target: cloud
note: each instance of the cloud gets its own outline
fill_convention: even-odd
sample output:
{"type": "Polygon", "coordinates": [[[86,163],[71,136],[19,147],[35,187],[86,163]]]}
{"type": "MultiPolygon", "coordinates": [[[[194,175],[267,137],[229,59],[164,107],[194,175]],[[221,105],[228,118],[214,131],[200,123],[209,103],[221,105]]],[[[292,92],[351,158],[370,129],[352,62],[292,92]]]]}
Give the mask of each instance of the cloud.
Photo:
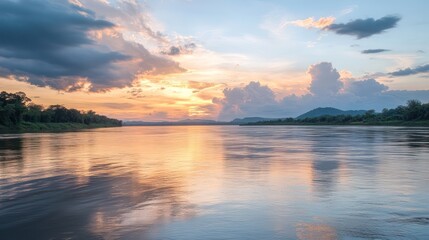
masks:
{"type": "Polygon", "coordinates": [[[166,50],[161,51],[161,54],[173,56],[185,54],[192,54],[195,49],[198,46],[194,43],[187,43],[182,46],[171,46],[166,50]]]}
{"type": "Polygon", "coordinates": [[[115,23],[120,27],[126,29],[128,33],[128,37],[135,39],[136,41],[148,43],[157,45],[162,50],[157,50],[160,54],[174,56],[185,54],[192,54],[197,47],[192,38],[179,35],[170,36],[157,29],[160,28],[156,22],[154,22],[150,14],[147,10],[148,8],[143,1],[133,0],[99,1],[101,0],[80,0],[83,6],[96,11],[97,15],[115,23]]]}
{"type": "Polygon", "coordinates": [[[368,49],[364,50],[360,53],[365,54],[371,54],[384,52],[391,51],[388,49],[368,49]]]}
{"type": "Polygon", "coordinates": [[[311,65],[308,70],[308,74],[310,74],[311,78],[311,83],[309,89],[313,94],[318,95],[332,95],[337,93],[341,88],[343,84],[340,80],[340,75],[337,70],[333,68],[331,63],[326,62],[322,62],[317,64],[311,65]]]}
{"type": "Polygon", "coordinates": [[[222,109],[218,117],[223,120],[228,119],[232,117],[246,117],[256,115],[270,115],[274,113],[271,111],[276,111],[281,110],[275,108],[277,104],[274,93],[268,86],[263,86],[258,82],[251,82],[243,88],[238,87],[234,88],[227,88],[223,90],[224,98],[214,98],[213,103],[221,105],[222,109]]]}
{"type": "Polygon", "coordinates": [[[306,19],[301,20],[297,20],[289,22],[284,23],[283,27],[284,27],[289,24],[290,24],[301,27],[308,28],[306,29],[315,28],[322,29],[332,24],[335,20],[335,18],[331,16],[328,17],[323,17],[316,20],[315,21],[313,17],[310,17],[306,19]]]}
{"type": "Polygon", "coordinates": [[[351,82],[345,90],[350,93],[351,93],[356,96],[370,96],[382,93],[384,91],[388,90],[388,87],[385,85],[376,81],[375,79],[365,79],[367,80],[355,81],[351,81],[351,82]]]}
{"type": "Polygon", "coordinates": [[[160,43],[169,43],[167,36],[161,32],[154,29],[151,25],[155,25],[152,21],[149,15],[146,10],[145,5],[137,0],[118,0],[114,1],[96,0],[79,0],[80,5],[92,10],[96,11],[97,15],[110,21],[115,23],[119,26],[133,32],[134,33],[141,34],[147,38],[150,38],[160,43]]]}
{"type": "Polygon", "coordinates": [[[414,68],[407,68],[399,70],[389,73],[390,75],[395,76],[406,76],[413,75],[421,73],[425,73],[429,72],[429,64],[425,64],[414,68]]]}
{"type": "Polygon", "coordinates": [[[354,6],[351,6],[342,10],[341,10],[340,14],[342,15],[346,15],[351,13],[357,9],[359,7],[356,5],[352,5],[354,6]]]}
{"type": "Polygon", "coordinates": [[[157,121],[164,120],[169,118],[168,112],[162,111],[155,111],[153,112],[152,112],[148,114],[147,113],[147,118],[150,119],[157,121]]]}
{"type": "Polygon", "coordinates": [[[333,24],[329,25],[324,28],[326,30],[332,31],[338,34],[345,35],[350,35],[355,36],[359,39],[369,37],[376,34],[382,34],[385,30],[396,27],[397,24],[401,18],[397,16],[386,16],[376,20],[374,18],[360,19],[355,20],[349,22],[345,24],[342,23],[338,24],[333,24]]]}
{"type": "Polygon", "coordinates": [[[163,54],[170,55],[179,55],[180,53],[180,48],[173,46],[172,45],[168,51],[164,51],[160,52],[163,54]]]}
{"type": "Polygon", "coordinates": [[[102,103],[98,104],[98,105],[109,108],[114,109],[128,109],[134,107],[134,104],[128,103],[115,103],[105,102],[107,103],[102,103]]]}
{"type": "Polygon", "coordinates": [[[139,87],[134,87],[127,91],[127,92],[130,96],[127,98],[132,99],[138,99],[146,97],[143,92],[143,90],[139,87]]]}
{"type": "Polygon", "coordinates": [[[374,79],[357,80],[351,78],[347,79],[343,79],[344,85],[340,80],[338,72],[333,68],[331,63],[323,62],[322,63],[311,65],[308,72],[312,80],[309,88],[312,92],[301,96],[289,95],[280,100],[276,100],[274,91],[267,86],[263,86],[258,82],[251,82],[247,85],[243,87],[228,88],[224,90],[224,98],[213,98],[213,103],[217,104],[220,109],[219,120],[231,120],[238,117],[250,117],[254,116],[278,118],[289,117],[295,117],[301,114],[318,107],[333,107],[345,110],[365,110],[374,109],[379,112],[384,108],[393,108],[405,104],[407,100],[413,99],[417,99],[423,102],[429,102],[429,90],[407,91],[389,90],[387,86],[374,79]]]}
{"type": "Polygon", "coordinates": [[[214,86],[217,84],[206,82],[190,81],[188,81],[187,87],[192,89],[201,90],[209,88],[214,86]]]}
{"type": "Polygon", "coordinates": [[[114,23],[104,20],[97,19],[94,12],[80,5],[76,5],[64,0],[21,0],[15,1],[8,0],[0,2],[0,31],[3,35],[0,39],[0,76],[27,82],[34,85],[42,87],[48,86],[54,89],[68,91],[86,90],[93,91],[104,91],[114,88],[122,88],[132,84],[137,74],[147,74],[151,75],[172,73],[184,71],[176,62],[153,55],[140,44],[128,42],[123,37],[114,23]]]}

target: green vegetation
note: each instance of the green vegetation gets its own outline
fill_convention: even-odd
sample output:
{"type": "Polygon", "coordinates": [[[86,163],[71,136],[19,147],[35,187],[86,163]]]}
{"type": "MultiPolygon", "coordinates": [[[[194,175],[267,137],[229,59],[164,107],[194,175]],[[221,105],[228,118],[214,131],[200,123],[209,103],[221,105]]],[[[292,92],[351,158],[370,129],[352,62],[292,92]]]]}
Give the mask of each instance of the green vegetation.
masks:
{"type": "Polygon", "coordinates": [[[122,126],[122,121],[110,118],[97,114],[91,110],[86,112],[73,109],[68,109],[60,105],[52,105],[46,108],[40,105],[31,103],[31,99],[27,97],[25,93],[21,92],[13,93],[8,93],[4,91],[0,93],[0,132],[20,131],[21,132],[46,131],[55,131],[74,130],[87,128],[122,126]]]}
{"type": "Polygon", "coordinates": [[[330,107],[322,108],[319,107],[303,114],[297,117],[297,119],[313,118],[322,116],[327,115],[331,116],[346,115],[354,116],[358,115],[362,115],[366,113],[366,111],[364,110],[354,110],[344,111],[334,108],[330,107]]]}
{"type": "Polygon", "coordinates": [[[382,113],[377,113],[373,110],[370,110],[363,114],[353,116],[351,115],[325,115],[317,117],[297,118],[289,118],[272,120],[246,124],[244,125],[368,125],[415,126],[429,126],[429,103],[422,104],[419,100],[409,100],[406,106],[399,106],[394,109],[383,109],[382,113]]]}

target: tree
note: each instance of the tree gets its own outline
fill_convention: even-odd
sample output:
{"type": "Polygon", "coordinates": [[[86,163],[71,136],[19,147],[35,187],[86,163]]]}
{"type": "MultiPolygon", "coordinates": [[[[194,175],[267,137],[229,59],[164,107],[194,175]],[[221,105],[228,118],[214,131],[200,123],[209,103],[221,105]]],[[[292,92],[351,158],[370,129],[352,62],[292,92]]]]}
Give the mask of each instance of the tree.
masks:
{"type": "Polygon", "coordinates": [[[407,102],[407,106],[405,110],[405,119],[408,120],[416,120],[423,116],[422,108],[422,104],[420,101],[416,100],[410,100],[407,102]]]}
{"type": "Polygon", "coordinates": [[[52,105],[45,109],[40,105],[31,103],[31,99],[27,97],[25,93],[21,92],[13,93],[8,93],[4,91],[0,93],[0,124],[10,127],[13,127],[19,124],[23,121],[36,123],[39,122],[49,123],[53,122],[58,123],[69,122],[91,124],[96,123],[120,126],[122,122],[118,120],[108,118],[108,117],[96,114],[94,111],[82,112],[76,109],[68,109],[61,105],[52,105]]]}
{"type": "Polygon", "coordinates": [[[32,100],[27,97],[25,93],[21,92],[12,93],[8,93],[3,90],[0,94],[0,123],[6,125],[10,126],[11,125],[15,125],[22,121],[23,115],[27,109],[26,104],[32,100]]]}
{"type": "Polygon", "coordinates": [[[375,115],[375,110],[368,110],[365,114],[364,116],[364,120],[373,120],[375,118],[376,114],[375,115]]]}
{"type": "Polygon", "coordinates": [[[42,116],[43,106],[32,103],[31,103],[27,105],[27,110],[23,117],[24,121],[33,122],[41,122],[42,116]]]}

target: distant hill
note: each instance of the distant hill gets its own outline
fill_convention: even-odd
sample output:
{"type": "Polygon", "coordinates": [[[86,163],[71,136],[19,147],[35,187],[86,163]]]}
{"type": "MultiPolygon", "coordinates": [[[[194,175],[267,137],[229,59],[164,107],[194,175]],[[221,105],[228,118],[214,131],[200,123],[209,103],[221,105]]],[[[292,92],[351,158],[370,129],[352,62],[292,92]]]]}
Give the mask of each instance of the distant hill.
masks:
{"type": "Polygon", "coordinates": [[[233,124],[239,124],[254,123],[262,121],[266,121],[278,119],[276,118],[271,118],[253,117],[246,117],[244,118],[237,118],[231,121],[230,123],[233,124]]]}
{"type": "Polygon", "coordinates": [[[362,115],[366,113],[368,111],[366,110],[351,110],[345,111],[338,109],[330,107],[320,108],[321,107],[314,109],[299,116],[295,119],[299,119],[312,118],[317,117],[325,115],[335,116],[342,115],[352,115],[350,116],[362,115]]]}

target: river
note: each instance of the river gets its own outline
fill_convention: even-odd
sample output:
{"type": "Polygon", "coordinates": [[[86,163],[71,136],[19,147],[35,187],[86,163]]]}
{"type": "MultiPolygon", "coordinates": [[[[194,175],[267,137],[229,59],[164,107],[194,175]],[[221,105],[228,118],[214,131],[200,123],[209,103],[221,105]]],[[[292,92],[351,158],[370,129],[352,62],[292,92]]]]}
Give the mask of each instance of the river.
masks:
{"type": "Polygon", "coordinates": [[[207,239],[429,239],[429,128],[346,126],[174,126],[170,127],[131,127],[96,129],[63,133],[0,134],[0,239],[178,239],[182,240],[207,239]]]}

